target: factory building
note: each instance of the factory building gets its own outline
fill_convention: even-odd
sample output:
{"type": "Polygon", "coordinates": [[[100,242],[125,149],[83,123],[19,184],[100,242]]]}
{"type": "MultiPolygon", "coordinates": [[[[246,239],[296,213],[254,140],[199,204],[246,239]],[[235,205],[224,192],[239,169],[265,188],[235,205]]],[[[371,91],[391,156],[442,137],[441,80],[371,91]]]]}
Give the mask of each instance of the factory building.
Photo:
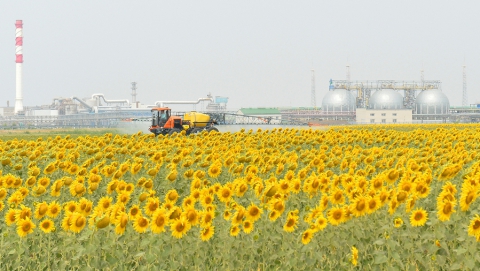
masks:
{"type": "Polygon", "coordinates": [[[412,123],[412,109],[376,109],[358,108],[356,111],[356,122],[359,124],[386,124],[407,123],[412,123]]]}
{"type": "Polygon", "coordinates": [[[356,122],[360,124],[384,124],[407,123],[412,123],[412,109],[406,109],[404,105],[404,100],[401,94],[391,89],[382,89],[373,93],[368,102],[367,108],[357,108],[356,113],[356,122]]]}

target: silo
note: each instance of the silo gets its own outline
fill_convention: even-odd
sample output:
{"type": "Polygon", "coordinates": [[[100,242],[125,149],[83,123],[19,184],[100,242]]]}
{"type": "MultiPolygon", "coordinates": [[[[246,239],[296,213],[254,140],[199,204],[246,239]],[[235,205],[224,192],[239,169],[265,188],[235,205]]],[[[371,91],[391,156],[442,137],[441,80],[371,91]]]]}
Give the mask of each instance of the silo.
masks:
{"type": "Polygon", "coordinates": [[[420,93],[417,97],[415,101],[415,111],[414,109],[415,114],[448,114],[450,106],[449,101],[445,94],[440,91],[441,90],[435,89],[430,90],[425,90],[420,93]]]}
{"type": "Polygon", "coordinates": [[[377,91],[373,93],[368,102],[368,109],[403,109],[404,107],[403,100],[403,96],[395,90],[389,89],[383,89],[377,91]]]}

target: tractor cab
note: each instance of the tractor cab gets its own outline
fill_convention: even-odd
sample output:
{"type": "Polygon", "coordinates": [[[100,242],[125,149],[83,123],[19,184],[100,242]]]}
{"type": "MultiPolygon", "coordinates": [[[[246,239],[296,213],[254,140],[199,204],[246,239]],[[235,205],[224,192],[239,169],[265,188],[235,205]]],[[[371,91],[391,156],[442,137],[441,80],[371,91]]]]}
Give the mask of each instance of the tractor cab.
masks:
{"type": "Polygon", "coordinates": [[[151,110],[152,114],[152,127],[164,127],[171,115],[171,109],[169,108],[154,108],[151,110]]]}
{"type": "Polygon", "coordinates": [[[160,108],[152,108],[151,113],[152,111],[152,124],[149,129],[153,133],[157,135],[160,134],[168,134],[170,131],[179,132],[184,129],[181,117],[177,116],[171,116],[171,109],[167,107],[162,107],[160,108]]]}

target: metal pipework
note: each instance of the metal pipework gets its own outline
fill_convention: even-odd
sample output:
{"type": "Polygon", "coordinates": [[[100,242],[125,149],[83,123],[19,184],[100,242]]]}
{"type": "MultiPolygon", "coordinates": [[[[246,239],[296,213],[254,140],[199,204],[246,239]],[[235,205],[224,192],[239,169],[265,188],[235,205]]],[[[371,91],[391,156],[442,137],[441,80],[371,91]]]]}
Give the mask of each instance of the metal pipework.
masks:
{"type": "Polygon", "coordinates": [[[157,101],[156,100],[155,105],[159,107],[164,107],[164,104],[197,104],[201,102],[202,101],[209,101],[214,102],[213,98],[199,98],[198,101],[157,101]]]}
{"type": "Polygon", "coordinates": [[[129,100],[125,99],[115,100],[106,100],[104,96],[105,95],[101,93],[97,93],[92,95],[92,99],[97,99],[98,101],[101,97],[103,99],[105,103],[109,104],[110,103],[126,103],[127,105],[131,105],[130,104],[129,100]]]}

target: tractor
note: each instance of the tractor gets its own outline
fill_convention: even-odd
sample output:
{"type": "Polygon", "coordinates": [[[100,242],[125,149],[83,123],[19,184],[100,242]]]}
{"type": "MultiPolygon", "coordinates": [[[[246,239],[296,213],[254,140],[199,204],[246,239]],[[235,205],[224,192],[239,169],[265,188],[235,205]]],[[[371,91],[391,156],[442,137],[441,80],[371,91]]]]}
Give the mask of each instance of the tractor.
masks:
{"type": "Polygon", "coordinates": [[[178,133],[185,131],[186,135],[198,133],[205,131],[209,132],[212,131],[218,131],[217,128],[212,125],[216,124],[216,120],[211,120],[210,116],[206,114],[200,113],[193,111],[185,113],[183,117],[171,115],[171,109],[167,107],[159,107],[151,109],[152,115],[152,124],[149,128],[150,132],[154,133],[156,136],[160,134],[164,135],[178,133]]]}

